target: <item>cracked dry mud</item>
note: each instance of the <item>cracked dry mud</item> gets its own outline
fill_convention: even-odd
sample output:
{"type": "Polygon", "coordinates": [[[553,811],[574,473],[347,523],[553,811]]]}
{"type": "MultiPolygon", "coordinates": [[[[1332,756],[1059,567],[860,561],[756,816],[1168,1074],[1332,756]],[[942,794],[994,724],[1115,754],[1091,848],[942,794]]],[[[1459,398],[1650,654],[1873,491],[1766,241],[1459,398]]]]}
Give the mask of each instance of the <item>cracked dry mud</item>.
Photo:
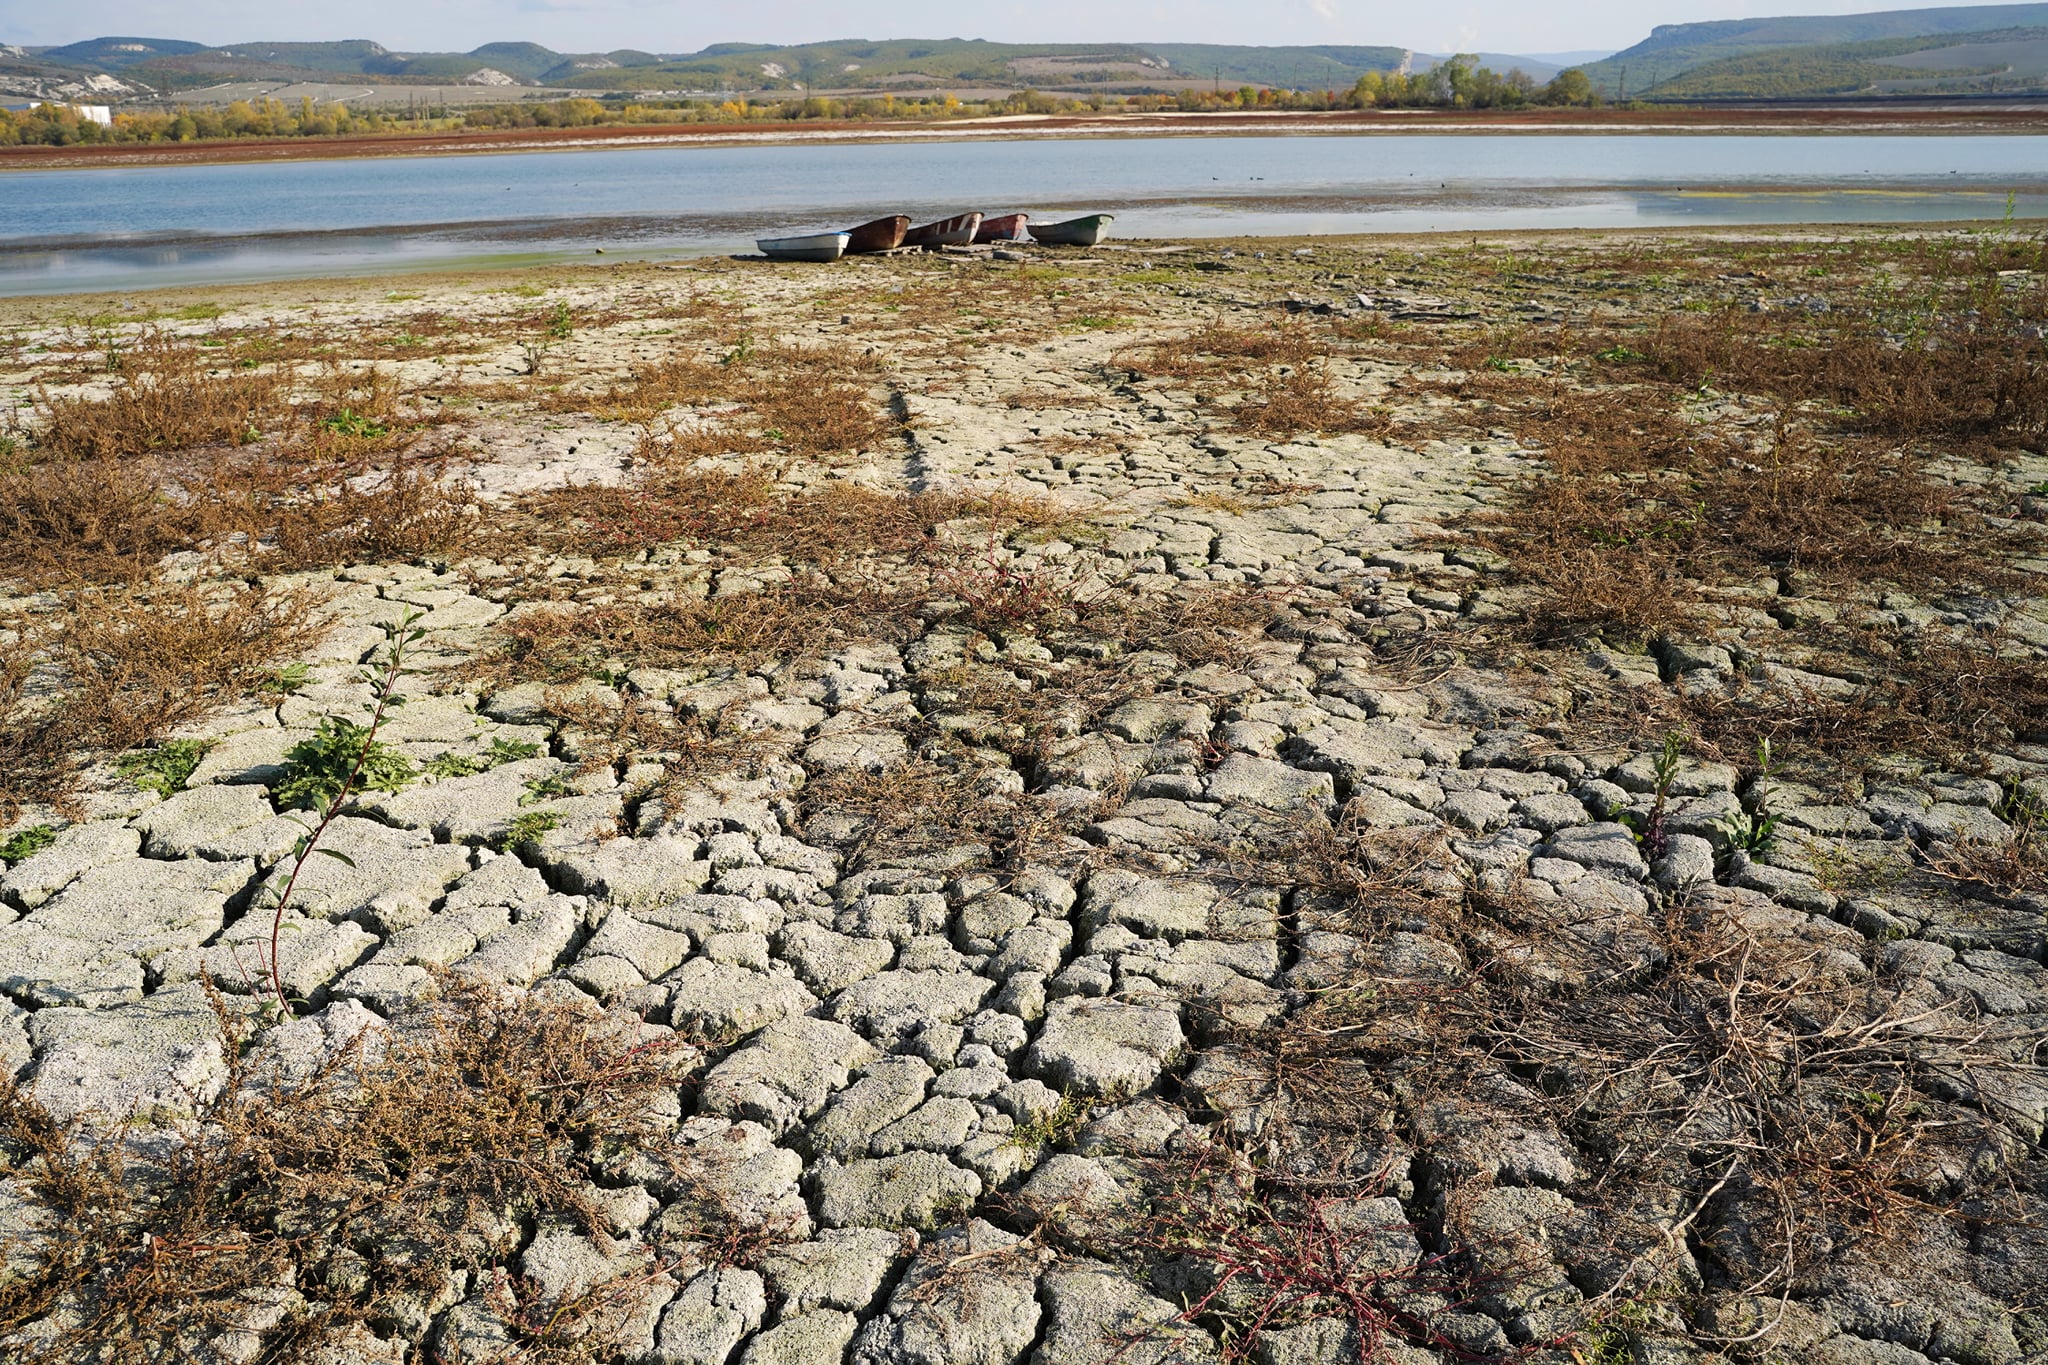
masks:
{"type": "MultiPolygon", "coordinates": [[[[323,1326],[346,1292],[327,1265],[224,1291],[225,1315],[137,1358],[383,1362],[590,1358],[667,1365],[956,1365],[1479,1360],[2011,1365],[2048,1359],[2048,1074],[2048,929],[2033,830],[2048,796],[2043,718],[1980,728],[1971,744],[1850,753],[1788,740],[1767,773],[1745,746],[1687,730],[1688,704],[1853,695],[1872,682],[1814,631],[1853,612],[1886,639],[1995,622],[2000,656],[2037,668],[2048,646],[2039,541],[2019,546],[1997,598],[1909,596],[1876,580],[1793,594],[1790,579],[1699,589],[1707,623],[1631,641],[1623,629],[1514,633],[1534,589],[1471,521],[1544,469],[1545,451],[1484,388],[1489,329],[1513,322],[1624,329],[1686,307],[1806,309],[1817,286],[1776,284],[1834,239],[1536,239],[1454,256],[1365,243],[1100,253],[1087,263],[895,260],[806,272],[732,263],[569,273],[532,283],[275,286],[206,321],[155,324],[182,337],[318,336],[344,361],[431,313],[451,329],[380,361],[410,413],[446,413],[484,534],[443,554],[280,571],[203,546],[165,561],[169,576],[318,592],[317,628],[294,689],[230,702],[174,733],[208,746],[177,790],[145,792],[98,760],[62,801],[23,804],[0,835],[49,830],[0,876],[0,1051],[29,1104],[89,1136],[120,1117],[139,1172],[229,1078],[222,1023],[257,1010],[271,923],[260,899],[300,836],[274,792],[321,717],[358,715],[389,622],[422,612],[404,707],[382,737],[434,776],[354,801],[293,893],[277,966],[299,1017],[242,1039],[253,1075],[284,1057],[300,1076],[469,982],[521,994],[682,1058],[656,1123],[587,1163],[594,1206],[525,1209],[483,1251],[323,1326]],[[1028,517],[963,504],[915,546],[746,549],[747,525],[622,530],[618,505],[534,500],[563,487],[621,487],[694,461],[700,471],[770,470],[765,505],[850,484],[882,494],[1031,494],[1028,517]],[[898,429],[846,451],[802,451],[779,429],[716,448],[750,397],[617,418],[601,395],[678,351],[743,371],[756,347],[851,346],[869,402],[898,429]],[[1223,368],[1147,366],[1145,348],[1208,326],[1313,329],[1352,432],[1246,430],[1257,382],[1223,368]],[[795,652],[623,633],[618,612],[779,596],[825,627],[795,652]],[[1147,636],[1132,604],[1204,601],[1230,605],[1214,623],[1147,636]],[[699,1164],[681,1185],[634,1144],[699,1164]],[[1657,767],[1666,731],[1687,735],[1675,767],[1657,767]],[[598,523],[579,548],[549,533],[598,523]]],[[[17,1131],[0,1200],[8,1356],[95,1360],[93,1279],[52,1304],[23,1297],[54,1224],[17,1131]]],[[[16,304],[9,385],[98,395],[93,355],[139,325],[16,304]]],[[[2019,439],[1990,460],[1936,452],[1936,480],[1992,492],[2009,531],[2039,533],[2048,466],[2019,439]]],[[[61,584],[7,602],[15,621],[56,608],[61,584]]],[[[1701,391],[1702,421],[1744,416],[1743,399],[1701,391]]]]}

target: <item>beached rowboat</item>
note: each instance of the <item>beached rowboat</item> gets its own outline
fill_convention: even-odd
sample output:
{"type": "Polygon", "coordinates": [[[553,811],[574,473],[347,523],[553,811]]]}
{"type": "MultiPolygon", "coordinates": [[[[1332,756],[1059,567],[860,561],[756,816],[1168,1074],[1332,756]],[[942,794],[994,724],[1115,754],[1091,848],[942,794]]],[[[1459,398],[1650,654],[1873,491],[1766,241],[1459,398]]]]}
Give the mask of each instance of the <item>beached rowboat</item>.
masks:
{"type": "Polygon", "coordinates": [[[759,239],[756,244],[763,254],[774,260],[829,262],[838,260],[846,252],[850,234],[842,231],[774,239],[759,239]]]}
{"type": "Polygon", "coordinates": [[[1026,226],[1028,222],[1028,214],[1016,213],[991,217],[984,217],[973,238],[973,243],[1009,242],[1026,240],[1026,226]]]}
{"type": "Polygon", "coordinates": [[[1028,229],[1033,239],[1045,245],[1093,246],[1101,240],[1114,216],[1109,214],[1096,214],[1045,225],[1031,224],[1028,229]]]}
{"type": "Polygon", "coordinates": [[[981,212],[969,212],[909,229],[903,239],[903,246],[933,249],[946,246],[965,246],[973,241],[984,217],[981,212]]]}
{"type": "Polygon", "coordinates": [[[845,254],[864,254],[891,251],[902,245],[911,220],[905,215],[893,215],[859,225],[848,231],[849,241],[845,254]]]}

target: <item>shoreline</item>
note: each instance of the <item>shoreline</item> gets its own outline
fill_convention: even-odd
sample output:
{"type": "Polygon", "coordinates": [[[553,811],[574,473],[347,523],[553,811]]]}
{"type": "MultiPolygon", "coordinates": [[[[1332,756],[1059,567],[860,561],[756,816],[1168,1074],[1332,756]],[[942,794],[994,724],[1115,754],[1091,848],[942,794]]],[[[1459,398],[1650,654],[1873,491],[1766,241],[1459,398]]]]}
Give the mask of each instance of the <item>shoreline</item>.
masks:
{"type": "MultiPolygon", "coordinates": [[[[339,292],[388,290],[410,296],[437,289],[515,290],[546,274],[549,287],[577,278],[596,282],[637,273],[692,271],[711,264],[763,265],[763,258],[717,252],[625,255],[600,261],[582,256],[542,260],[482,258],[471,264],[438,260],[412,268],[386,266],[354,272],[211,281],[179,281],[154,285],[33,293],[0,293],[0,330],[46,324],[54,307],[65,316],[139,312],[139,320],[166,315],[191,304],[265,308],[293,299],[310,304],[331,299],[339,292]],[[149,309],[134,307],[145,298],[149,309]]],[[[1302,249],[1389,252],[1482,248],[1508,249],[1601,248],[1632,242],[1675,240],[1784,244],[1854,240],[1876,234],[1933,236],[1982,230],[1992,218],[1918,221],[1684,226],[1514,228],[1199,238],[1135,238],[1117,241],[1078,255],[1042,255],[1031,264],[1056,270],[1091,261],[1101,265],[1135,252],[1170,257],[1189,252],[1265,252],[1274,258],[1302,249]]],[[[2015,226],[2048,230],[2048,218],[2018,219],[2015,226]]],[[[848,258],[822,271],[892,258],[848,258]]]]}
{"type": "Polygon", "coordinates": [[[571,129],[488,130],[311,139],[248,139],[194,144],[113,144],[0,148],[0,172],[170,165],[193,165],[631,148],[966,140],[989,137],[1066,139],[1159,136],[1502,134],[1660,135],[2048,135],[2048,107],[1888,109],[1744,109],[1451,111],[1417,110],[1245,113],[1143,113],[1090,116],[1014,115],[940,122],[866,123],[827,120],[813,123],[621,125],[571,129]]]}

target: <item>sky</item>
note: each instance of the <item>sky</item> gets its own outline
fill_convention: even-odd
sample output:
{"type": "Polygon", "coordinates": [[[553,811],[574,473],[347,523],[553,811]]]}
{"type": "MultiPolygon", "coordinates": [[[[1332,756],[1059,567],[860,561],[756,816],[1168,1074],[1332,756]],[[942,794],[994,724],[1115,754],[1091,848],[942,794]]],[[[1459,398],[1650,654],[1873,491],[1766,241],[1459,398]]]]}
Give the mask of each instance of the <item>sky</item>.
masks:
{"type": "Polygon", "coordinates": [[[1479,51],[1531,54],[1584,49],[1620,49],[1643,39],[1655,24],[1786,14],[1836,14],[1943,6],[1943,0],[1444,0],[1428,5],[1371,0],[1038,0],[1009,4],[962,4],[955,0],[895,0],[873,8],[829,0],[370,0],[310,3],[300,0],[88,0],[0,0],[0,42],[49,46],[108,35],[180,38],[212,44],[367,38],[402,51],[464,51],[489,41],[533,41],[561,51],[691,51],[716,42],[796,43],[840,38],[957,37],[1016,42],[1182,42],[1395,45],[1426,52],[1479,51]]]}

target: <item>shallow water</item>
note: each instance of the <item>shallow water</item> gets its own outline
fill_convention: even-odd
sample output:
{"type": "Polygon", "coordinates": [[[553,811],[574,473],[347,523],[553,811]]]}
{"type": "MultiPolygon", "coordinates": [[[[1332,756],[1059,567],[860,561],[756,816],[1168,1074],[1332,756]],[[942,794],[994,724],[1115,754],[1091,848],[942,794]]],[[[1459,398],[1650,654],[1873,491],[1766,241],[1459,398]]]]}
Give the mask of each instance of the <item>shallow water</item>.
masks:
{"type": "Polygon", "coordinates": [[[1048,215],[1111,209],[1120,238],[1984,219],[2048,216],[2048,136],[1381,134],[945,141],[674,147],[17,172],[0,175],[0,293],[94,290],[580,257],[670,255],[749,250],[757,233],[826,229],[895,210],[934,218],[970,207],[1048,215]]]}

